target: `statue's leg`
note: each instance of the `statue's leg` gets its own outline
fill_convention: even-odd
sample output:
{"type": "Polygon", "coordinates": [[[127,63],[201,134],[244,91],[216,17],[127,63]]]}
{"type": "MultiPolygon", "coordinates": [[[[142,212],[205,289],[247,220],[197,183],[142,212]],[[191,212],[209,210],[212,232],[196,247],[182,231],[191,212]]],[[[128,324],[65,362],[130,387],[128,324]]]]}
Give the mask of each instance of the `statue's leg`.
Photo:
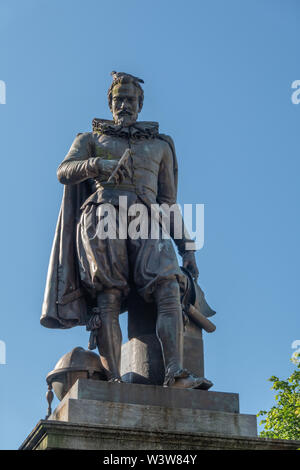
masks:
{"type": "Polygon", "coordinates": [[[177,280],[165,280],[158,284],[154,294],[157,305],[157,317],[156,332],[162,347],[165,369],[166,376],[173,375],[182,369],[183,349],[183,329],[181,308],[179,286],[177,280]]]}
{"type": "Polygon", "coordinates": [[[180,388],[195,388],[203,385],[204,378],[197,377],[182,367],[183,359],[183,325],[182,310],[181,306],[179,285],[177,280],[167,279],[158,284],[154,293],[157,306],[157,335],[161,344],[163,354],[165,370],[165,377],[164,386],[168,386],[180,388]]]}
{"type": "Polygon", "coordinates": [[[180,269],[177,260],[175,252],[170,239],[159,238],[157,239],[149,237],[148,239],[139,239],[130,240],[129,249],[129,255],[131,267],[134,275],[134,282],[138,292],[146,301],[156,301],[157,312],[156,329],[157,335],[161,345],[165,369],[165,377],[164,386],[169,386],[181,388],[195,388],[203,385],[203,378],[197,377],[183,368],[183,320],[180,294],[179,281],[184,275],[180,269]]]}
{"type": "Polygon", "coordinates": [[[119,322],[119,318],[121,303],[121,292],[117,289],[110,289],[98,294],[97,298],[97,302],[100,312],[101,326],[98,330],[97,343],[102,365],[105,371],[108,381],[121,381],[120,374],[122,335],[119,322]]]}
{"type": "Polygon", "coordinates": [[[93,350],[95,336],[102,364],[108,380],[120,381],[120,365],[122,337],[119,322],[121,296],[126,296],[129,290],[128,277],[127,240],[117,238],[101,237],[100,221],[106,212],[105,205],[90,204],[84,209],[78,225],[77,236],[78,265],[82,283],[90,297],[97,300],[97,312],[87,321],[89,329],[94,332],[90,346],[93,350]]]}

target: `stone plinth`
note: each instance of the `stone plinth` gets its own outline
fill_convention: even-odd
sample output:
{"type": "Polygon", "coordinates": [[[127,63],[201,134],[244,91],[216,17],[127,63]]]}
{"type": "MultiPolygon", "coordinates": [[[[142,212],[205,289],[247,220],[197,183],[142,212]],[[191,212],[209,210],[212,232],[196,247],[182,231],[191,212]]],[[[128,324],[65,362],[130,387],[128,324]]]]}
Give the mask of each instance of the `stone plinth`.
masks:
{"type": "Polygon", "coordinates": [[[262,449],[295,449],[300,447],[300,442],[292,441],[273,440],[257,438],[256,431],[256,416],[239,413],[239,399],[237,394],[195,390],[182,390],[150,385],[108,383],[103,381],[88,379],[79,379],[73,386],[52,414],[49,419],[40,421],[19,449],[36,449],[40,450],[61,449],[100,450],[158,450],[247,449],[251,450],[262,449]]]}
{"type": "Polygon", "coordinates": [[[109,403],[140,405],[144,407],[149,407],[154,406],[170,408],[186,408],[213,411],[217,411],[236,414],[239,414],[239,396],[235,393],[229,393],[188,389],[179,389],[150,385],[109,383],[104,381],[85,379],[79,379],[73,386],[58,406],[53,415],[61,409],[69,399],[76,400],[92,400],[100,403],[111,402],[109,403]]]}
{"type": "Polygon", "coordinates": [[[168,432],[191,433],[208,432],[240,436],[256,436],[256,417],[252,415],[239,414],[238,396],[234,394],[196,390],[179,390],[157,386],[109,383],[100,381],[85,379],[79,379],[52,414],[50,420],[54,420],[80,424],[87,424],[109,426],[120,429],[125,428],[156,432],[168,432]]]}
{"type": "Polygon", "coordinates": [[[200,433],[205,432],[239,436],[257,436],[256,416],[239,413],[238,395],[235,394],[187,389],[164,388],[160,386],[133,384],[108,383],[104,381],[85,379],[79,379],[73,386],[50,417],[50,420],[54,420],[80,424],[87,424],[109,426],[120,429],[125,428],[156,432],[200,433]]]}
{"type": "Polygon", "coordinates": [[[78,399],[69,398],[51,415],[50,420],[55,420],[80,424],[93,424],[106,426],[110,426],[120,429],[124,428],[137,429],[146,431],[159,432],[199,433],[204,432],[219,433],[224,435],[241,436],[256,436],[256,417],[252,415],[239,414],[188,408],[177,408],[110,402],[102,402],[94,400],[78,399]]]}
{"type": "Polygon", "coordinates": [[[239,400],[237,394],[187,389],[164,388],[160,386],[133,384],[121,384],[89,379],[79,379],[73,386],[49,418],[49,422],[55,421],[81,425],[101,426],[115,430],[129,430],[136,432],[193,434],[206,433],[220,434],[228,436],[256,436],[256,416],[239,413],[239,400]]]}
{"type": "Polygon", "coordinates": [[[226,436],[220,434],[202,433],[155,432],[126,428],[120,429],[109,426],[81,424],[41,420],[29,435],[21,446],[20,450],[93,450],[101,451],[136,450],[175,450],[179,451],[194,450],[297,450],[300,446],[300,441],[293,441],[252,437],[226,436]]]}

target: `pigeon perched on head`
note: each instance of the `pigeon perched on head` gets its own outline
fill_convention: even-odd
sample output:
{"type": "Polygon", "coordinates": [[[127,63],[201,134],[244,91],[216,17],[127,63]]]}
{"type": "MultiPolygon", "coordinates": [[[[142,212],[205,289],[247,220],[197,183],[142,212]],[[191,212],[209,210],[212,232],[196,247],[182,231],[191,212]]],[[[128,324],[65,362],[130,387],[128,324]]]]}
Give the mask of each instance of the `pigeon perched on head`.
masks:
{"type": "Polygon", "coordinates": [[[112,71],[111,74],[113,78],[113,81],[117,81],[122,80],[126,81],[126,80],[140,83],[144,83],[144,80],[141,79],[130,74],[124,73],[125,72],[120,72],[112,71]]]}

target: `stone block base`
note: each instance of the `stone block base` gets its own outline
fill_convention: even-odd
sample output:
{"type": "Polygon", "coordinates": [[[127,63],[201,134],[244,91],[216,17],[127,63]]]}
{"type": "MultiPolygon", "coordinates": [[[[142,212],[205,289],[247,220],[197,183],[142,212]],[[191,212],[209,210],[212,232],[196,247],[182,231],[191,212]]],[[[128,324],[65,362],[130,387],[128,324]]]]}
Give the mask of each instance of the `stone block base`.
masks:
{"type": "Polygon", "coordinates": [[[201,433],[206,432],[239,436],[257,436],[256,416],[239,413],[238,395],[235,394],[187,389],[180,389],[151,385],[110,383],[103,381],[87,379],[79,379],[73,386],[50,417],[50,420],[62,421],[71,423],[110,426],[121,429],[126,428],[157,432],[201,433]]]}
{"type": "Polygon", "coordinates": [[[57,421],[41,420],[33,430],[21,446],[19,450],[92,450],[103,451],[108,450],[112,451],[139,450],[178,450],[182,451],[191,450],[297,450],[300,446],[300,441],[294,441],[248,437],[226,436],[220,434],[202,433],[153,432],[135,429],[120,429],[109,426],[92,425],[61,422],[57,421]]]}
{"type": "Polygon", "coordinates": [[[239,400],[237,394],[206,391],[191,389],[180,389],[151,385],[110,383],[103,381],[87,379],[79,379],[69,391],[49,418],[50,422],[56,421],[80,425],[94,425],[121,431],[123,429],[142,432],[192,434],[207,433],[220,434],[228,436],[257,436],[255,415],[239,414],[239,400]]]}
{"type": "Polygon", "coordinates": [[[238,414],[215,411],[204,410],[185,408],[174,408],[155,406],[149,406],[109,402],[101,402],[93,400],[67,399],[54,413],[49,419],[80,424],[92,424],[112,427],[121,429],[126,428],[157,432],[164,432],[195,433],[204,432],[219,433],[224,435],[245,436],[256,436],[256,417],[252,415],[238,414]]]}
{"type": "Polygon", "coordinates": [[[237,393],[232,393],[187,389],[165,388],[161,386],[126,383],[117,384],[104,381],[85,379],[79,379],[73,386],[60,404],[57,409],[61,407],[66,400],[70,399],[78,399],[93,400],[103,402],[113,402],[127,404],[134,404],[148,406],[157,406],[175,408],[187,408],[226,412],[229,413],[239,413],[239,397],[237,393]]]}
{"type": "Polygon", "coordinates": [[[109,426],[120,429],[126,428],[157,432],[201,433],[207,432],[238,436],[257,436],[256,415],[239,414],[239,403],[237,394],[185,389],[166,388],[159,386],[135,384],[121,384],[89,379],[79,379],[73,386],[50,417],[50,420],[96,425],[109,426]]]}
{"type": "Polygon", "coordinates": [[[41,420],[22,445],[20,449],[75,449],[98,450],[156,450],[225,449],[287,449],[300,447],[300,442],[284,441],[257,438],[256,415],[239,414],[239,400],[237,394],[208,391],[167,388],[152,385],[108,383],[104,381],[88,379],[78,379],[54,411],[48,420],[41,420]]]}

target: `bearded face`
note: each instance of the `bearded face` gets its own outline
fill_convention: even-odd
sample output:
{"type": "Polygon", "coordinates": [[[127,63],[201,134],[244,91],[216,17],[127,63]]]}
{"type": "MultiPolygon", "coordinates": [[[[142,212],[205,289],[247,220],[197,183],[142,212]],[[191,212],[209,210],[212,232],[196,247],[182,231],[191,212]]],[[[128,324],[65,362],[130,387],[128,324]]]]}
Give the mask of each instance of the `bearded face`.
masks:
{"type": "Polygon", "coordinates": [[[129,83],[130,84],[121,84],[114,86],[112,93],[112,103],[111,103],[113,118],[116,124],[121,125],[127,127],[135,123],[137,119],[139,111],[139,90],[133,84],[129,83]]]}

